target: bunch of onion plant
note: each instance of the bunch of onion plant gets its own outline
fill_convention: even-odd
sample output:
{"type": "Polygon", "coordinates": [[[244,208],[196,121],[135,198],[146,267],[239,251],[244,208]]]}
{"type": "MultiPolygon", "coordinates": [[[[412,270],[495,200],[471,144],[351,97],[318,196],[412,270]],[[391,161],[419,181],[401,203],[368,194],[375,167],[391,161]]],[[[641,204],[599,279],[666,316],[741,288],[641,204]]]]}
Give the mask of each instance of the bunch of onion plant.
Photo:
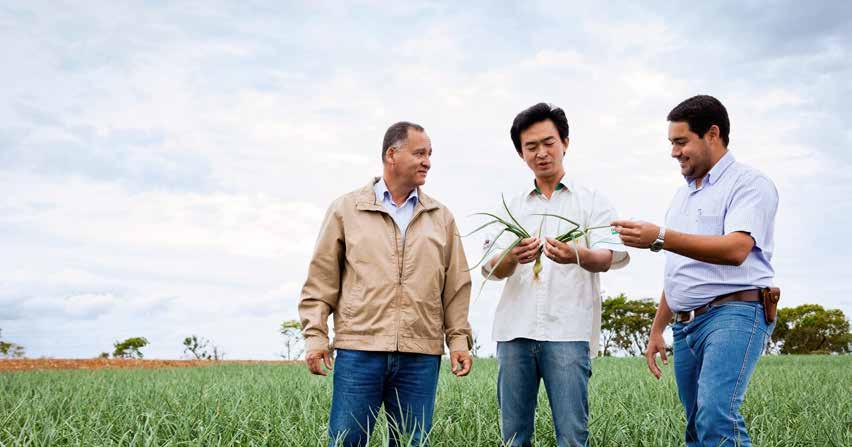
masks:
{"type": "MultiPolygon", "coordinates": [[[[493,239],[489,242],[485,253],[479,261],[467,271],[473,270],[481,265],[488,260],[497,248],[497,242],[502,235],[508,233],[514,235],[515,239],[507,248],[503,250],[493,268],[488,269],[488,274],[479,290],[480,295],[485,284],[491,278],[496,267],[500,265],[514,248],[524,239],[532,237],[530,233],[526,230],[512,214],[507,205],[504,197],[501,195],[502,203],[505,211],[508,216],[508,220],[491,213],[476,213],[472,214],[490,217],[492,219],[462,237],[469,236],[493,225],[500,225],[501,229],[493,239]]],[[[538,279],[538,276],[542,269],[541,259],[542,247],[540,247],[533,266],[533,271],[534,279],[538,279]]]]}
{"type": "MultiPolygon", "coordinates": [[[[488,269],[488,274],[479,290],[480,295],[486,282],[491,278],[496,267],[500,265],[514,248],[524,239],[532,237],[529,233],[512,214],[503,196],[501,195],[502,203],[507,216],[508,220],[491,213],[474,213],[473,215],[487,216],[491,219],[464,236],[469,236],[493,225],[498,225],[502,227],[495,237],[490,241],[485,253],[479,261],[467,271],[474,270],[489,259],[497,248],[497,242],[502,235],[506,233],[514,235],[515,239],[500,255],[493,268],[488,269]]],[[[584,227],[572,220],[555,214],[533,214],[542,217],[539,234],[546,217],[554,217],[565,221],[574,226],[567,231],[557,236],[555,240],[571,245],[574,250],[577,260],[577,264],[580,265],[579,246],[579,239],[585,239],[587,248],[592,246],[589,235],[595,229],[609,228],[609,225],[584,227]]],[[[532,269],[534,281],[538,279],[542,268],[541,256],[543,247],[540,246],[532,269]]]]}
{"type": "Polygon", "coordinates": [[[579,243],[579,239],[585,239],[586,247],[591,248],[593,244],[590,241],[590,234],[593,230],[606,228],[610,228],[610,225],[594,226],[590,227],[586,226],[581,228],[581,225],[570,219],[554,214],[534,214],[538,216],[558,218],[574,226],[566,232],[559,235],[555,238],[558,242],[568,243],[574,250],[578,266],[580,266],[579,243]]]}

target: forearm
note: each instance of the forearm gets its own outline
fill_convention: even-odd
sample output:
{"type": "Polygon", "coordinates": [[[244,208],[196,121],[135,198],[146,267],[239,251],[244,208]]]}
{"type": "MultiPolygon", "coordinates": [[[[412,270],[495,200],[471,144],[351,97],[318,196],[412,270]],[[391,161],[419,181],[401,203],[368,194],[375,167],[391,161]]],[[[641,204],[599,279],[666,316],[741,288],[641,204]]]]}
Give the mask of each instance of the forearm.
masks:
{"type": "Polygon", "coordinates": [[[651,331],[651,334],[662,334],[674,316],[667,303],[664,291],[661,295],[661,299],[656,312],[651,331]]]}
{"type": "Polygon", "coordinates": [[[747,233],[734,233],[722,236],[699,235],[689,234],[667,229],[663,249],[700,261],[720,265],[739,265],[744,262],[753,245],[753,241],[747,233]]]}
{"type": "Polygon", "coordinates": [[[496,265],[498,260],[502,257],[503,253],[502,253],[489,260],[483,267],[483,273],[486,278],[490,271],[491,272],[491,276],[498,279],[503,279],[509,277],[514,273],[519,263],[517,259],[510,255],[505,257],[499,265],[496,265]]]}
{"type": "Polygon", "coordinates": [[[580,248],[579,251],[580,258],[579,263],[584,270],[595,273],[608,271],[612,264],[613,254],[611,250],[607,249],[594,249],[580,248]]]}

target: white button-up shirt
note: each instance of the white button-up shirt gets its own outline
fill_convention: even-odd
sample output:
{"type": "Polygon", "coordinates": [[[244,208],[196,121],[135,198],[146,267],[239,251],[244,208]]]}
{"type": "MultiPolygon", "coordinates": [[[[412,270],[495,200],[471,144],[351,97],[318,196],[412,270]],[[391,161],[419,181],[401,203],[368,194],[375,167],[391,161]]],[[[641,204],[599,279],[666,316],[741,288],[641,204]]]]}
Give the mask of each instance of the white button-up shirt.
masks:
{"type": "Polygon", "coordinates": [[[772,181],[759,171],[736,161],[732,153],[728,152],[710,170],[698,189],[695,180],[687,180],[688,184],[678,190],[667,213],[666,220],[667,227],[684,233],[719,236],[737,232],[749,233],[756,243],[741,266],[731,266],[710,264],[666,251],[665,281],[664,286],[667,304],[672,311],[688,311],[707,304],[718,296],[742,290],[769,287],[773,284],[774,271],[770,263],[774,250],[774,223],[779,200],[777,191],[772,181]]]}
{"type": "MultiPolygon", "coordinates": [[[[506,282],[496,311],[492,334],[495,341],[507,341],[517,338],[525,338],[542,341],[589,341],[592,358],[598,353],[601,324],[601,303],[599,274],[590,272],[575,264],[556,264],[542,254],[542,270],[535,280],[532,270],[534,263],[520,264],[506,282]]],[[[564,187],[555,190],[550,199],[531,187],[507,201],[511,213],[531,235],[541,237],[555,237],[570,230],[572,226],[563,220],[552,217],[544,218],[533,214],[553,214],[565,217],[585,227],[608,225],[618,216],[606,198],[596,191],[562,179],[564,187]]],[[[589,241],[593,249],[610,249],[613,253],[611,269],[621,268],[629,263],[629,255],[618,236],[609,227],[591,231],[589,241]]],[[[493,244],[498,245],[489,257],[497,256],[516,239],[513,234],[505,233],[497,241],[493,240],[501,229],[499,223],[489,227],[484,245],[484,251],[493,244]]],[[[495,214],[503,218],[508,218],[501,204],[495,214]]],[[[587,246],[582,237],[579,244],[587,246]]]]}

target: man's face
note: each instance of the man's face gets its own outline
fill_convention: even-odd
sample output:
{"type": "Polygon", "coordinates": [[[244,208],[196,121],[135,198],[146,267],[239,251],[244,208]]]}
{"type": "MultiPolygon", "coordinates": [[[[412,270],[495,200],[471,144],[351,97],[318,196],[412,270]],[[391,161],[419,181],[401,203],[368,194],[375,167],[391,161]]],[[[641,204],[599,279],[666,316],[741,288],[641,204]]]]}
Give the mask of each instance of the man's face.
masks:
{"type": "Polygon", "coordinates": [[[425,184],[427,174],[431,166],[430,158],[432,154],[431,141],[426,133],[409,128],[406,141],[399,147],[395,148],[392,158],[392,166],[395,176],[406,185],[411,187],[418,186],[425,184]]]}
{"type": "Polygon", "coordinates": [[[705,138],[701,138],[695,133],[691,131],[687,122],[669,122],[668,138],[672,145],[671,152],[671,156],[679,162],[682,175],[690,179],[703,178],[712,166],[711,153],[711,149],[709,144],[705,138]]]}
{"type": "Polygon", "coordinates": [[[521,156],[528,166],[534,173],[536,177],[546,178],[563,173],[563,158],[568,146],[568,138],[561,140],[557,129],[552,121],[548,119],[534,124],[520,133],[521,151],[521,156]]]}

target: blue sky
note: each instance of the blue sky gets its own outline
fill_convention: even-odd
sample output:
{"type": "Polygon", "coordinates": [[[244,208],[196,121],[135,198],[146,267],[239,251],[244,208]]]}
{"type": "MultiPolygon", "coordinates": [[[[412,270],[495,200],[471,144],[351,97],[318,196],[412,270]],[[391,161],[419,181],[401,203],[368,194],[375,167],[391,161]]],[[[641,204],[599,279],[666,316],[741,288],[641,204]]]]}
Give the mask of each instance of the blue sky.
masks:
{"type": "MultiPolygon", "coordinates": [[[[781,195],[774,262],[786,305],[818,303],[852,314],[852,287],[843,280],[851,260],[842,247],[842,229],[852,225],[852,133],[849,129],[852,69],[852,8],[840,2],[813,2],[803,9],[797,2],[721,2],[706,6],[682,4],[650,9],[627,2],[593,5],[539,2],[508,5],[425,2],[417,6],[379,2],[158,3],[112,2],[77,4],[21,2],[0,6],[0,55],[5,64],[0,77],[0,324],[5,338],[26,346],[30,356],[90,357],[109,350],[116,339],[142,335],[151,340],[148,357],[179,358],[182,337],[194,333],[212,339],[232,358],[271,358],[283,350],[276,324],[296,316],[296,304],[322,214],[331,200],[380,174],[380,143],[387,125],[403,119],[422,123],[430,134],[435,152],[426,190],[451,208],[464,230],[477,224],[468,214],[495,206],[501,192],[509,195],[532,179],[509,141],[508,128],[516,112],[540,100],[563,106],[571,123],[571,145],[565,161],[570,178],[602,191],[622,216],[661,221],[670,198],[683,181],[668,154],[666,112],[694,93],[713,94],[727,105],[732,123],[730,148],[738,159],[761,169],[775,181],[781,195]]],[[[634,250],[630,267],[602,275],[605,292],[657,298],[662,286],[663,257],[634,250]]],[[[471,307],[471,320],[487,352],[499,285],[490,285],[471,307]]],[[[476,262],[480,240],[465,241],[469,258],[476,262]]]]}

